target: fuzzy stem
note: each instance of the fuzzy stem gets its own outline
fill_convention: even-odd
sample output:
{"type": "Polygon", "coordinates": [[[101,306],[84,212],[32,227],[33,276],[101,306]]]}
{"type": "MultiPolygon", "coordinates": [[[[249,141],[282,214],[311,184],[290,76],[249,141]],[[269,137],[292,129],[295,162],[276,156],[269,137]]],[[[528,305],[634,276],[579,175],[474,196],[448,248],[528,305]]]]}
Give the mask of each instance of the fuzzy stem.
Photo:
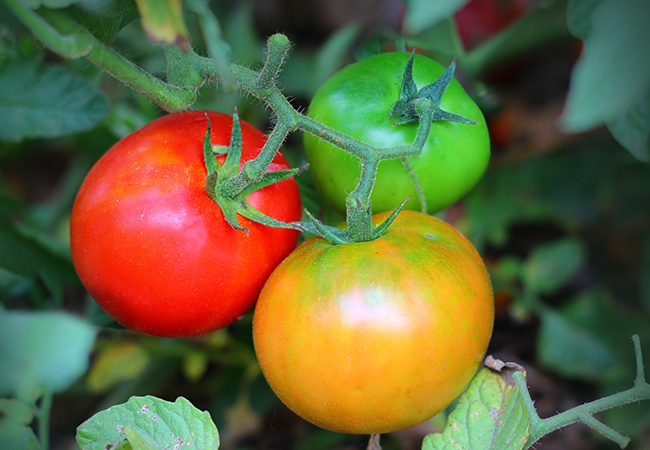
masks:
{"type": "Polygon", "coordinates": [[[418,178],[409,160],[404,156],[401,160],[404,167],[411,179],[421,206],[420,210],[423,214],[427,214],[427,202],[426,197],[423,190],[418,178]]]}
{"type": "MultiPolygon", "coordinates": [[[[577,422],[585,423],[623,447],[629,443],[629,439],[593,418],[594,414],[630,403],[650,399],[650,386],[645,379],[642,355],[639,338],[636,334],[633,339],[637,364],[637,375],[633,387],[627,390],[579,406],[545,419],[541,419],[535,410],[532,400],[529,395],[522,395],[523,400],[530,420],[529,437],[527,442],[528,448],[544,436],[556,430],[577,422]]],[[[517,372],[513,376],[522,394],[528,393],[525,381],[525,375],[521,372],[517,372]]]]}
{"type": "Polygon", "coordinates": [[[31,9],[25,8],[18,0],[4,0],[7,6],[24,24],[28,26],[35,36],[53,51],[67,59],[76,59],[86,56],[91,50],[93,43],[87,34],[61,35],[59,31],[31,9]]]}
{"type": "Polygon", "coordinates": [[[355,242],[366,242],[373,239],[372,214],[370,203],[370,196],[374,183],[380,159],[377,154],[371,154],[362,159],[360,179],[355,189],[350,193],[346,199],[348,229],[351,240],[355,242]]]}
{"type": "Polygon", "coordinates": [[[82,36],[92,43],[91,50],[84,56],[87,60],[132,89],[136,90],[148,98],[153,100],[166,110],[171,112],[183,110],[193,104],[197,96],[192,88],[188,89],[172,86],[152,75],[103,44],[82,27],[71,19],[66,16],[55,11],[44,11],[43,16],[53,26],[67,35],[82,36]]]}
{"type": "MultiPolygon", "coordinates": [[[[364,241],[373,239],[371,217],[370,196],[374,183],[379,162],[384,159],[401,158],[420,154],[430,130],[433,116],[433,105],[426,99],[419,100],[415,107],[421,120],[414,144],[389,148],[377,148],[327,127],[297,112],[282,93],[275,82],[290,47],[290,41],[281,33],[268,38],[267,55],[264,66],[259,72],[231,63],[228,72],[239,87],[269,105],[278,118],[277,124],[258,157],[244,165],[244,170],[224,182],[221,192],[228,197],[234,197],[253,184],[261,180],[288,133],[299,129],[316,135],[359,158],[363,168],[360,182],[347,201],[351,235],[355,240],[364,241]]],[[[169,64],[168,70],[171,83],[166,83],[143,70],[99,41],[89,32],[60,11],[44,10],[38,14],[22,6],[15,0],[5,0],[17,14],[47,46],[67,57],[73,58],[82,56],[123,83],[154,101],[169,112],[187,109],[196,100],[196,89],[203,84],[203,80],[223,81],[223,73],[214,60],[200,57],[190,49],[185,53],[171,46],[166,48],[169,64]]]]}
{"type": "Polygon", "coordinates": [[[260,89],[268,89],[275,85],[277,78],[291,45],[289,40],[282,34],[274,34],[267,41],[267,53],[264,66],[260,71],[258,78],[258,85],[260,89]]]}

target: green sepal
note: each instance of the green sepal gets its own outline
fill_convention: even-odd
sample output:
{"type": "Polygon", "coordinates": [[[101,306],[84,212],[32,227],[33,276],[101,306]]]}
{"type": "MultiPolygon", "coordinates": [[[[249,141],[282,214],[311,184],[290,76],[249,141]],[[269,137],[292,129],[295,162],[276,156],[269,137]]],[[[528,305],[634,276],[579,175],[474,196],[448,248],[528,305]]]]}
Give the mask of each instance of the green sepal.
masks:
{"type": "MultiPolygon", "coordinates": [[[[206,133],[204,137],[204,159],[208,177],[209,178],[218,171],[219,166],[215,158],[215,155],[211,143],[211,125],[207,112],[205,115],[207,122],[207,128],[206,133]]],[[[216,175],[214,178],[214,183],[216,183],[216,175]]],[[[206,182],[206,188],[207,186],[207,180],[206,182]]]]}
{"type": "Polygon", "coordinates": [[[456,58],[452,62],[437,80],[418,91],[413,78],[413,68],[414,54],[412,52],[405,69],[401,87],[400,97],[390,110],[389,119],[396,119],[394,126],[410,123],[417,122],[419,119],[415,106],[415,100],[421,98],[428,98],[433,104],[434,109],[432,121],[446,121],[464,124],[475,124],[475,122],[456,114],[445,111],[439,108],[440,103],[447,88],[453,79],[456,65],[456,58]]]}
{"type": "Polygon", "coordinates": [[[259,181],[246,184],[240,192],[233,196],[226,194],[224,187],[226,181],[240,175],[240,164],[243,144],[242,140],[241,127],[236,108],[233,117],[233,121],[230,146],[212,146],[210,137],[211,127],[209,118],[206,113],[207,128],[204,140],[204,156],[207,173],[205,187],[208,194],[220,207],[225,220],[235,229],[248,233],[248,229],[240,225],[237,216],[241,216],[258,223],[275,228],[301,229],[298,225],[283,222],[273,218],[252,207],[247,201],[247,197],[255,191],[292,177],[304,170],[306,166],[294,169],[282,170],[265,173],[259,181]],[[217,163],[215,155],[227,155],[222,166],[217,163]]]}
{"type": "Polygon", "coordinates": [[[233,115],[233,120],[230,144],[227,149],[223,149],[227,154],[224,164],[218,168],[221,176],[229,178],[236,175],[240,172],[240,165],[243,145],[240,122],[237,109],[235,108],[233,115]]]}
{"type": "Polygon", "coordinates": [[[301,229],[298,225],[277,220],[252,207],[247,201],[247,197],[254,192],[263,188],[292,177],[304,170],[306,166],[296,168],[265,173],[261,180],[250,184],[232,199],[222,195],[219,203],[223,211],[228,210],[232,212],[231,217],[224,216],[228,222],[233,227],[247,232],[246,228],[240,226],[237,220],[236,215],[238,214],[250,220],[275,228],[301,229]]]}
{"type": "Polygon", "coordinates": [[[347,230],[325,225],[317,219],[306,209],[305,213],[309,219],[309,222],[301,222],[297,225],[304,230],[322,237],[332,244],[337,245],[351,243],[351,239],[347,230]]]}
{"type": "MultiPolygon", "coordinates": [[[[317,219],[306,209],[305,213],[309,219],[309,222],[299,222],[294,224],[302,230],[322,237],[332,244],[337,245],[346,244],[355,242],[350,236],[348,230],[325,225],[317,219]]],[[[410,199],[410,196],[392,212],[386,220],[373,229],[372,240],[377,239],[385,234],[403,208],[410,199]]]]}
{"type": "Polygon", "coordinates": [[[376,227],[373,232],[373,240],[378,238],[384,235],[388,230],[388,229],[392,224],[398,215],[403,209],[408,201],[409,201],[411,197],[409,197],[401,203],[397,208],[395,208],[386,220],[376,227]]]}

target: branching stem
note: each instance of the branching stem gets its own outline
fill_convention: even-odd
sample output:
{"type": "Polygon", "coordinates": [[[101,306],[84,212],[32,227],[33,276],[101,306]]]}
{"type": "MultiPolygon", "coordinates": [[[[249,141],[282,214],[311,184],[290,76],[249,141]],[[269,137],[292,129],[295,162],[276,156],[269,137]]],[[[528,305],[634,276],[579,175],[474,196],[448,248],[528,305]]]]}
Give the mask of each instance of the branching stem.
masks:
{"type": "MultiPolygon", "coordinates": [[[[631,440],[593,418],[594,414],[620,406],[642,400],[650,400],[650,386],[645,379],[641,348],[639,338],[636,334],[633,338],[637,365],[637,375],[633,387],[627,390],[579,406],[545,419],[541,419],[535,410],[532,400],[529,395],[522,395],[530,421],[529,438],[527,444],[528,448],[542,437],[551,432],[577,422],[583,422],[624,448],[631,440]]],[[[513,376],[522,394],[527,392],[524,372],[516,372],[513,376]]]]}
{"type": "MultiPolygon", "coordinates": [[[[221,189],[223,195],[234,197],[262,179],[277,152],[289,133],[299,130],[313,134],[339,147],[360,159],[362,168],[360,182],[347,199],[349,232],[351,240],[359,242],[373,239],[370,200],[378,165],[382,160],[419,155],[429,134],[435,108],[431,102],[424,98],[416,102],[416,110],[421,119],[415,141],[410,145],[387,148],[377,148],[328,127],[296,111],[277,86],[277,78],[291,45],[287,37],[281,34],[275,34],[268,38],[266,56],[263,67],[257,71],[235,64],[229,64],[228,76],[240,88],[268,105],[277,117],[277,123],[257,158],[246,163],[240,172],[224,182],[221,189]]],[[[69,59],[83,57],[123,83],[152,100],[166,110],[172,112],[186,109],[194,103],[197,89],[207,81],[224,82],[224,74],[214,59],[201,57],[192,50],[182,51],[173,45],[164,48],[168,61],[168,82],[164,82],[145,71],[102,43],[80,25],[60,11],[43,9],[37,13],[23,6],[15,0],[5,0],[10,7],[47,47],[69,59]]],[[[203,20],[217,20],[211,14],[202,14],[203,20]]]]}

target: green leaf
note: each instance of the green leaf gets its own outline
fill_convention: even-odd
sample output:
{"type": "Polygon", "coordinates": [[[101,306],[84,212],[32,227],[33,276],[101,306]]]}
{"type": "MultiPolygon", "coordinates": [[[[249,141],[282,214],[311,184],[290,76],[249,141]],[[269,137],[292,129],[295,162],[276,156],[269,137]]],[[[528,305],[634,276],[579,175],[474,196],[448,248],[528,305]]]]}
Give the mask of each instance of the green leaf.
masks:
{"type": "Polygon", "coordinates": [[[62,300],[64,285],[79,285],[79,280],[70,259],[63,255],[59,254],[49,247],[37,236],[33,234],[29,234],[26,230],[20,229],[2,220],[0,224],[0,266],[15,274],[30,278],[41,278],[59,304],[62,300]]]}
{"type": "Polygon", "coordinates": [[[86,8],[84,4],[80,7],[72,7],[67,11],[71,17],[94,35],[99,40],[103,43],[109,45],[113,42],[120,30],[133,21],[139,18],[139,14],[135,3],[131,0],[114,0],[105,8],[86,8]]]}
{"type": "Polygon", "coordinates": [[[56,392],[64,390],[87,370],[89,354],[94,344],[96,331],[85,322],[70,315],[59,312],[46,312],[40,313],[0,310],[0,365],[3,369],[0,373],[0,395],[17,394],[18,398],[27,401],[33,400],[33,396],[40,389],[56,392]]]}
{"type": "Polygon", "coordinates": [[[31,405],[20,400],[0,398],[0,417],[12,420],[12,421],[22,425],[28,425],[34,420],[34,412],[31,405]]]}
{"type": "Polygon", "coordinates": [[[237,60],[238,64],[250,67],[256,66],[262,61],[264,50],[264,46],[258,34],[254,19],[254,10],[252,2],[242,2],[235,5],[223,22],[223,37],[225,42],[228,42],[232,50],[232,54],[237,55],[237,60]]]}
{"type": "Polygon", "coordinates": [[[37,9],[42,6],[53,9],[58,9],[67,7],[75,3],[81,2],[83,0],[19,0],[19,2],[25,6],[32,9],[37,9]]]}
{"type": "Polygon", "coordinates": [[[632,104],[629,109],[607,122],[608,129],[617,141],[631,153],[637,159],[644,162],[650,162],[650,86],[645,94],[632,104]]]}
{"type": "Polygon", "coordinates": [[[137,379],[141,375],[148,365],[150,361],[149,353],[138,343],[128,341],[118,343],[109,347],[100,353],[95,359],[87,377],[87,384],[90,390],[96,392],[101,392],[106,391],[120,382],[137,379]]]}
{"type": "Polygon", "coordinates": [[[506,450],[521,450],[528,438],[530,422],[522,400],[522,396],[512,377],[514,370],[506,366],[504,371],[499,372],[485,367],[479,372],[459,399],[457,405],[449,416],[446,427],[441,434],[430,434],[424,440],[421,450],[454,450],[458,449],[489,450],[493,449],[506,450]]]}
{"type": "Polygon", "coordinates": [[[581,34],[588,33],[584,41],[584,52],[573,71],[565,110],[561,118],[562,125],[569,131],[583,131],[612,120],[628,111],[640,98],[644,98],[650,86],[650,60],[647,56],[650,29],[647,25],[650,18],[650,3],[646,0],[602,0],[595,6],[590,2],[585,9],[590,10],[589,19],[589,26],[585,25],[585,19],[573,19],[582,25],[574,25],[581,34]]]}
{"type": "Polygon", "coordinates": [[[406,42],[408,47],[417,47],[421,49],[426,50],[431,53],[437,53],[451,57],[459,56],[465,53],[462,42],[457,31],[453,18],[449,18],[440,22],[433,26],[414,36],[407,38],[406,42]]]}
{"type": "Polygon", "coordinates": [[[19,424],[11,420],[4,418],[0,419],[0,447],[4,450],[40,450],[41,446],[31,427],[19,424]]]}
{"type": "Polygon", "coordinates": [[[543,311],[541,315],[541,325],[538,338],[538,357],[541,363],[548,368],[552,368],[566,376],[587,379],[598,380],[608,368],[617,363],[616,359],[609,348],[590,330],[583,329],[572,324],[570,318],[554,311],[543,311]]]}
{"type": "Polygon", "coordinates": [[[606,383],[629,382],[629,378],[634,371],[634,362],[629,343],[630,336],[636,333],[643,337],[647,334],[648,326],[647,320],[642,317],[625,317],[613,302],[601,292],[588,290],[558,311],[547,309],[541,312],[541,321],[538,339],[538,358],[541,364],[565,376],[606,383]]]}
{"type": "Polygon", "coordinates": [[[134,430],[126,426],[123,431],[127,438],[127,440],[133,450],[156,450],[156,448],[147,442],[144,437],[143,437],[138,433],[134,430]]]}
{"type": "Polygon", "coordinates": [[[93,128],[108,115],[109,105],[103,94],[85,80],[69,73],[60,66],[41,66],[36,61],[18,60],[8,60],[0,68],[0,141],[17,142],[24,139],[49,138],[61,137],[93,128]]]}
{"type": "Polygon", "coordinates": [[[622,152],[613,139],[596,138],[583,148],[549,153],[510,164],[505,164],[488,171],[477,186],[465,199],[468,222],[472,225],[467,231],[468,237],[476,247],[481,248],[487,242],[497,245],[504,245],[509,237],[511,227],[517,224],[549,222],[563,228],[574,228],[578,223],[588,227],[601,220],[647,220],[650,209],[650,167],[635,160],[626,152],[622,152]]]}
{"type": "Polygon", "coordinates": [[[407,0],[407,8],[408,6],[406,21],[407,29],[413,33],[418,33],[426,29],[435,25],[445,19],[452,17],[468,0],[457,0],[439,1],[433,2],[429,0],[407,0]]]}
{"type": "Polygon", "coordinates": [[[524,264],[522,272],[522,278],[527,288],[537,293],[548,294],[555,292],[573,278],[583,265],[584,257],[584,250],[580,241],[572,239],[566,239],[538,247],[531,254],[524,264]]]}
{"type": "Polygon", "coordinates": [[[230,72],[230,65],[232,61],[232,51],[230,45],[223,40],[221,27],[217,18],[204,0],[190,0],[188,3],[189,7],[198,15],[201,28],[208,51],[215,64],[221,78],[222,88],[227,92],[233,92],[238,89],[230,72]]]}
{"type": "Polygon", "coordinates": [[[77,441],[81,450],[105,450],[108,446],[117,447],[127,439],[133,448],[168,448],[217,449],[219,445],[218,431],[207,411],[200,411],[184,398],[180,397],[173,403],[150,396],[132,397],[126,403],[109,408],[96,414],[77,428],[77,441]]]}
{"type": "Polygon", "coordinates": [[[185,351],[183,356],[182,367],[183,374],[188,381],[192,383],[196,382],[207,372],[209,365],[209,359],[206,352],[192,349],[185,351]]]}
{"type": "Polygon", "coordinates": [[[340,29],[333,33],[319,50],[314,63],[313,68],[311,85],[313,89],[312,95],[319,86],[341,67],[354,41],[359,36],[360,28],[356,25],[348,25],[340,29]]]}
{"type": "Polygon", "coordinates": [[[591,33],[591,15],[594,10],[602,0],[569,0],[566,9],[566,15],[567,25],[571,34],[583,40],[591,33]]]}

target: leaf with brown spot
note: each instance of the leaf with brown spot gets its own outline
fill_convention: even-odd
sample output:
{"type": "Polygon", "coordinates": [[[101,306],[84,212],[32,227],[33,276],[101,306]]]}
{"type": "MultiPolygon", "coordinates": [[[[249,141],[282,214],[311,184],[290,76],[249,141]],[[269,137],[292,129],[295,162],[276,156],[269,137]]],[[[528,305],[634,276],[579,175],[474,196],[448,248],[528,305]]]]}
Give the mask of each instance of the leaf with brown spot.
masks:
{"type": "Polygon", "coordinates": [[[458,404],[449,416],[447,424],[443,432],[428,435],[423,442],[422,450],[444,450],[461,449],[484,450],[518,450],[524,448],[529,435],[530,421],[521,398],[521,394],[513,378],[513,374],[518,371],[524,371],[522,367],[513,363],[507,363],[488,357],[486,361],[486,367],[479,372],[459,399],[458,404]]]}

